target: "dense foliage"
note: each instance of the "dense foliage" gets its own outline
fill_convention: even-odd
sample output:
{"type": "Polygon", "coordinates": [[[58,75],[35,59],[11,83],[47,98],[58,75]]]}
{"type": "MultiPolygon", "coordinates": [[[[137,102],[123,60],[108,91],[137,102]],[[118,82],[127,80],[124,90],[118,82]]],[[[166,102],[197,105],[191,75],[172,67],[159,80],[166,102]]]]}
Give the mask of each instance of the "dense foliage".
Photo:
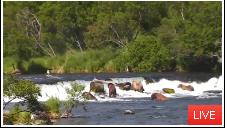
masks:
{"type": "Polygon", "coordinates": [[[3,92],[4,96],[8,98],[8,101],[6,102],[4,102],[4,108],[11,102],[16,99],[20,99],[22,104],[26,104],[27,105],[27,109],[32,112],[37,110],[41,109],[39,102],[37,100],[38,96],[41,96],[40,92],[40,88],[33,83],[32,81],[26,80],[18,80],[14,77],[10,75],[4,75],[3,90],[3,92]]]}
{"type": "Polygon", "coordinates": [[[165,2],[145,1],[139,2],[135,1],[105,2],[76,1],[38,2],[33,1],[25,2],[5,1],[3,7],[3,24],[4,68],[4,72],[8,73],[13,72],[12,64],[26,73],[45,73],[47,68],[51,68],[56,73],[87,72],[110,72],[125,71],[126,66],[131,66],[134,71],[211,71],[217,65],[211,56],[216,56],[221,59],[222,33],[222,2],[203,2],[187,1],[165,2]],[[204,68],[196,70],[194,67],[201,67],[203,63],[204,68]],[[204,61],[202,62],[195,61],[200,58],[204,61]],[[210,63],[204,63],[209,60],[210,63]]]}

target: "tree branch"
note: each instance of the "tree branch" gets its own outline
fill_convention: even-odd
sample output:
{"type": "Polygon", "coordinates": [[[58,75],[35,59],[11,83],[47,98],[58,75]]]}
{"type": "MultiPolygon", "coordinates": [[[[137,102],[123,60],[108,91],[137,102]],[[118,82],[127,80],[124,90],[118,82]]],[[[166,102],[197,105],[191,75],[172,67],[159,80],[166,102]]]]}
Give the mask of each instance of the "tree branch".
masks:
{"type": "Polygon", "coordinates": [[[15,97],[13,98],[7,102],[5,103],[3,103],[3,109],[5,109],[7,105],[15,99],[17,98],[15,97]]]}

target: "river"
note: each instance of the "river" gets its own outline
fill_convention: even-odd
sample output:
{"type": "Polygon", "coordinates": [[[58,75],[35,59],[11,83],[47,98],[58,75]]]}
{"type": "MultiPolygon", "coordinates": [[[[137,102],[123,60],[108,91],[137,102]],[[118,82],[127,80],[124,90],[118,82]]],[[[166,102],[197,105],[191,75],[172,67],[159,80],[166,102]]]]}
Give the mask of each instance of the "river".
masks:
{"type": "Polygon", "coordinates": [[[43,74],[33,75],[22,75],[17,77],[20,79],[26,79],[34,81],[37,85],[41,87],[41,97],[39,97],[39,101],[46,101],[50,96],[57,97],[61,100],[66,100],[67,96],[65,89],[71,87],[72,82],[76,82],[85,85],[84,91],[89,91],[90,82],[94,79],[104,80],[107,79],[111,79],[113,83],[130,82],[137,80],[141,81],[145,91],[142,93],[131,90],[129,91],[121,90],[117,87],[117,98],[109,98],[107,84],[105,86],[106,95],[102,96],[92,93],[97,99],[97,101],[87,101],[85,105],[88,111],[84,111],[82,106],[79,106],[72,111],[76,118],[61,119],[54,123],[56,125],[128,125],[167,125],[171,124],[176,125],[183,124],[183,125],[187,124],[187,106],[193,104],[222,104],[222,93],[224,89],[224,81],[222,76],[218,74],[200,73],[87,73],[89,74],[83,73],[81,74],[68,74],[58,75],[54,74],[48,75],[43,74]],[[165,94],[165,96],[169,97],[169,100],[164,102],[159,102],[150,100],[151,94],[162,90],[162,88],[171,88],[175,90],[175,94],[165,94]],[[186,91],[176,87],[181,83],[191,85],[194,87],[194,91],[186,91]],[[124,114],[125,109],[133,110],[135,114],[128,115],[124,114]],[[151,79],[155,82],[147,84],[145,79],[151,79]]]}

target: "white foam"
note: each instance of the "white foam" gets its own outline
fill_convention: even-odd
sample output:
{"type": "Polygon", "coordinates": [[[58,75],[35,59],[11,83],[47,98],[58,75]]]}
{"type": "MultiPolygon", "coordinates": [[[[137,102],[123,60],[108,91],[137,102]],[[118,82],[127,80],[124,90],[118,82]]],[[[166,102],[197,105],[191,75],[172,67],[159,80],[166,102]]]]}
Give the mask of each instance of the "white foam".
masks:
{"type": "MultiPolygon", "coordinates": [[[[218,78],[214,77],[205,82],[198,83],[194,81],[195,82],[190,82],[186,83],[181,81],[175,80],[160,79],[158,82],[146,84],[145,80],[141,77],[125,78],[112,78],[112,83],[132,82],[134,80],[140,80],[143,85],[143,87],[145,91],[143,93],[131,90],[128,91],[124,90],[120,90],[119,87],[116,87],[117,94],[117,98],[109,98],[108,95],[109,91],[108,90],[107,81],[104,85],[105,90],[106,94],[104,96],[98,95],[92,92],[91,93],[98,99],[96,100],[100,102],[111,101],[121,101],[128,100],[125,98],[134,98],[151,97],[151,94],[155,92],[163,92],[162,89],[165,88],[171,88],[175,90],[175,94],[164,94],[165,96],[173,98],[191,96],[197,96],[200,98],[210,98],[218,96],[218,94],[212,95],[213,94],[208,95],[207,93],[204,93],[204,91],[215,90],[221,90],[221,92],[224,88],[224,81],[222,75],[218,78]],[[180,84],[190,85],[194,87],[194,91],[191,91],[183,90],[177,86],[180,84]]],[[[83,92],[89,92],[90,87],[90,83],[91,81],[78,80],[76,81],[67,81],[59,82],[55,84],[51,85],[43,84],[38,85],[41,89],[41,94],[42,96],[37,98],[40,101],[45,101],[49,99],[51,97],[56,97],[60,99],[61,100],[66,100],[67,98],[66,88],[70,88],[72,83],[76,82],[85,86],[85,88],[83,92]]],[[[9,98],[3,98],[6,102],[9,98]]],[[[19,100],[14,100],[17,101],[19,100]]]]}

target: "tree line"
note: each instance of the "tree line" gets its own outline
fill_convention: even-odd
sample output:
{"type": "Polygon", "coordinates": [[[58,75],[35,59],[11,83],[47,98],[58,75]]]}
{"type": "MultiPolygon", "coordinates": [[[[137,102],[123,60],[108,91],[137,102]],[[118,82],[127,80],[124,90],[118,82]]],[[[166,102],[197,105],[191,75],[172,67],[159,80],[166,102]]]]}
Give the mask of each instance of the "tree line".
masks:
{"type": "Polygon", "coordinates": [[[59,1],[55,2],[31,1],[27,2],[3,1],[3,43],[4,49],[3,53],[4,59],[4,71],[7,72],[12,70],[11,66],[14,62],[18,68],[26,72],[35,73],[35,69],[39,67],[44,68],[53,68],[56,72],[60,70],[63,72],[73,72],[124,71],[127,66],[132,67],[133,71],[211,71],[217,70],[221,73],[221,64],[218,60],[222,56],[221,52],[222,40],[222,2],[210,2],[180,1],[168,2],[144,1],[140,2],[136,1],[125,1],[115,2],[109,1],[105,2],[101,1],[59,1]],[[50,60],[54,60],[55,62],[50,64],[50,60]]]}

